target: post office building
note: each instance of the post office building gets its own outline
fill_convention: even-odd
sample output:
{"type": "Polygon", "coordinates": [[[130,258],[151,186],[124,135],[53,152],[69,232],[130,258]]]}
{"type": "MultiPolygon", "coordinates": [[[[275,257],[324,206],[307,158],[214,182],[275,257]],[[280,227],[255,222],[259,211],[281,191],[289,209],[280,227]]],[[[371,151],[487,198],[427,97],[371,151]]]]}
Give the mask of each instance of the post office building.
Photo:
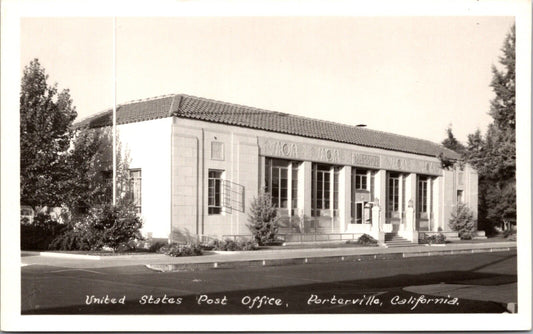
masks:
{"type": "MultiPolygon", "coordinates": [[[[250,204],[262,189],[270,194],[280,217],[280,237],[290,242],[349,240],[366,233],[383,242],[391,235],[416,243],[421,234],[441,232],[451,237],[458,235],[447,226],[452,211],[459,202],[467,204],[477,214],[478,178],[476,171],[469,166],[442,168],[439,156],[457,160],[456,153],[430,141],[342,124],[342,114],[331,113],[333,121],[319,120],[185,95],[177,94],[132,102],[117,106],[117,126],[121,147],[129,153],[131,175],[135,185],[135,199],[144,223],[143,232],[147,237],[175,239],[193,237],[233,238],[251,236],[247,225],[250,204]]],[[[80,122],[79,126],[93,128],[112,125],[112,111],[109,110],[80,122]]],[[[414,122],[413,127],[424,125],[414,122]]]]}

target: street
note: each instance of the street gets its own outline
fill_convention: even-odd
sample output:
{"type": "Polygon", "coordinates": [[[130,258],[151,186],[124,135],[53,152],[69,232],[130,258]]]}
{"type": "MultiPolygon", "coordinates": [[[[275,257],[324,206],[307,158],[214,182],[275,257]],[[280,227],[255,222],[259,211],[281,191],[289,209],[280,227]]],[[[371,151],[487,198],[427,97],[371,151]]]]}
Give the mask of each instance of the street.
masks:
{"type": "Polygon", "coordinates": [[[499,313],[507,311],[504,304],[517,301],[516,251],[408,258],[396,260],[383,260],[250,268],[161,273],[152,271],[143,266],[133,266],[98,268],[71,268],[36,265],[22,267],[22,314],[262,314],[285,313],[499,313]]]}

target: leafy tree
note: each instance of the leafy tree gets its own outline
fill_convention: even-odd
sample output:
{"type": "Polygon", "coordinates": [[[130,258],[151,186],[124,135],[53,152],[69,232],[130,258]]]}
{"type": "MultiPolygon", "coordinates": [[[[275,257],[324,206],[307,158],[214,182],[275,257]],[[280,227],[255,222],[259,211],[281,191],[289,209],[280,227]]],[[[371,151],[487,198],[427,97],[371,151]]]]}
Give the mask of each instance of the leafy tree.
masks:
{"type": "MultiPolygon", "coordinates": [[[[110,127],[91,129],[81,129],[76,132],[72,144],[72,148],[69,152],[66,159],[67,167],[70,173],[67,183],[65,201],[66,206],[70,209],[73,214],[86,214],[90,208],[107,203],[111,203],[112,199],[112,132],[110,127]]],[[[129,199],[128,183],[129,179],[128,167],[129,161],[127,155],[123,156],[120,144],[117,140],[117,197],[122,200],[129,199]]]]}
{"type": "Polygon", "coordinates": [[[24,70],[21,84],[20,103],[20,141],[21,203],[33,206],[58,206],[62,204],[64,184],[69,171],[65,169],[65,153],[69,147],[72,134],[71,125],[77,114],[72,102],[68,88],[58,93],[57,84],[51,86],[47,83],[48,77],[38,60],[34,58],[24,70]]]}
{"type": "Polygon", "coordinates": [[[73,250],[99,250],[105,247],[109,247],[116,251],[122,246],[136,240],[142,240],[142,236],[139,231],[142,226],[142,222],[131,205],[124,205],[120,204],[115,206],[108,203],[102,205],[96,206],[90,209],[88,214],[76,218],[66,226],[64,232],[53,240],[50,244],[50,249],[73,250]]]}

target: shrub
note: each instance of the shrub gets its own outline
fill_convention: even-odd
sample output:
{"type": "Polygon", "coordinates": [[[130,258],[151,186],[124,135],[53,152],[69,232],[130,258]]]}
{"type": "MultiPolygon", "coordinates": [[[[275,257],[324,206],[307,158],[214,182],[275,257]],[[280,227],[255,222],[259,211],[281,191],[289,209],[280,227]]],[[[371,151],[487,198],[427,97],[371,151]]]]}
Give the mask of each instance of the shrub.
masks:
{"type": "Polygon", "coordinates": [[[361,245],[377,245],[378,243],[378,241],[374,238],[371,236],[367,234],[363,234],[358,238],[357,243],[361,245]]]}
{"type": "Polygon", "coordinates": [[[168,244],[165,242],[157,241],[157,242],[150,244],[149,248],[148,249],[149,252],[157,252],[163,247],[168,244]]]}
{"type": "Polygon", "coordinates": [[[252,202],[250,208],[250,213],[248,217],[249,222],[248,227],[252,233],[255,241],[260,245],[264,245],[276,241],[276,237],[279,225],[278,222],[277,209],[272,202],[272,198],[270,194],[262,191],[252,202]]]}
{"type": "Polygon", "coordinates": [[[142,227],[142,222],[131,207],[123,205],[119,206],[103,205],[89,210],[88,214],[72,221],[68,225],[65,231],[52,242],[50,246],[51,249],[69,250],[99,250],[105,247],[111,248],[115,251],[129,249],[132,247],[126,246],[130,241],[142,239],[139,229],[142,227]]]}
{"type": "Polygon", "coordinates": [[[472,239],[473,235],[476,230],[476,220],[474,219],[473,212],[469,209],[467,205],[463,203],[459,203],[451,213],[451,217],[449,221],[449,226],[453,231],[457,231],[461,239],[472,239]]]}
{"type": "Polygon", "coordinates": [[[46,213],[38,213],[34,218],[33,224],[21,223],[21,250],[47,250],[52,241],[64,232],[66,228],[66,226],[54,220],[52,220],[50,215],[46,213]]]}
{"type": "Polygon", "coordinates": [[[429,235],[425,233],[422,236],[422,238],[421,243],[426,244],[445,244],[446,242],[446,237],[445,235],[441,233],[429,235]]]}
{"type": "Polygon", "coordinates": [[[196,243],[188,244],[181,244],[173,243],[171,244],[162,246],[159,250],[160,253],[163,253],[169,256],[177,257],[184,256],[198,256],[204,254],[200,245],[196,243]]]}
{"type": "Polygon", "coordinates": [[[241,251],[258,250],[258,245],[255,240],[240,240],[236,241],[229,239],[224,240],[214,240],[210,242],[207,246],[214,250],[223,251],[241,251]]]}

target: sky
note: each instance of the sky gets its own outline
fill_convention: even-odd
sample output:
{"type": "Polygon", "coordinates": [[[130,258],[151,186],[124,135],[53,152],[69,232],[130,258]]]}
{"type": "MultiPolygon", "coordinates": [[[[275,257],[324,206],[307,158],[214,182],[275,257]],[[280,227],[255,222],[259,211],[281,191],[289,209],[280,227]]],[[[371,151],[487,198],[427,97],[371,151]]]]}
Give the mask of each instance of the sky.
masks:
{"type": "MultiPolygon", "coordinates": [[[[488,111],[493,94],[489,85],[492,77],[491,66],[497,64],[503,42],[514,21],[514,17],[270,17],[176,17],[134,18],[118,17],[116,21],[116,103],[175,93],[180,93],[353,125],[366,124],[368,128],[440,142],[446,137],[445,129],[451,124],[456,137],[463,142],[478,128],[484,131],[491,120],[488,111]]],[[[57,82],[60,89],[69,88],[80,119],[111,107],[113,103],[113,18],[49,18],[22,18],[21,23],[21,71],[34,58],[38,58],[49,75],[50,83],[57,82]]]]}

